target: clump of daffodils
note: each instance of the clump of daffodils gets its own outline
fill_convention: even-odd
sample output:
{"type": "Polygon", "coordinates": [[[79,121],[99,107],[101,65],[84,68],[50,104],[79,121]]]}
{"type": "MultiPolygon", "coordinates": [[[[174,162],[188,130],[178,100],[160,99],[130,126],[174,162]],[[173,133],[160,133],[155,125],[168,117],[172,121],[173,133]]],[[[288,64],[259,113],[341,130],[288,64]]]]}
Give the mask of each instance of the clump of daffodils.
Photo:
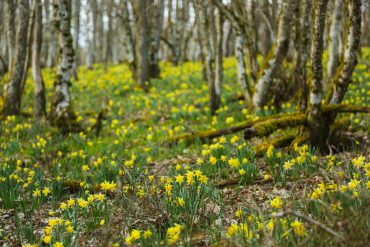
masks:
{"type": "Polygon", "coordinates": [[[236,236],[241,236],[246,239],[248,240],[253,238],[253,232],[249,230],[248,225],[245,223],[242,223],[238,224],[232,224],[228,229],[226,235],[230,238],[236,236]]]}
{"type": "Polygon", "coordinates": [[[181,231],[183,227],[179,224],[174,223],[176,224],[174,226],[167,229],[167,234],[166,232],[167,240],[168,244],[172,245],[176,243],[179,239],[181,231]]]}

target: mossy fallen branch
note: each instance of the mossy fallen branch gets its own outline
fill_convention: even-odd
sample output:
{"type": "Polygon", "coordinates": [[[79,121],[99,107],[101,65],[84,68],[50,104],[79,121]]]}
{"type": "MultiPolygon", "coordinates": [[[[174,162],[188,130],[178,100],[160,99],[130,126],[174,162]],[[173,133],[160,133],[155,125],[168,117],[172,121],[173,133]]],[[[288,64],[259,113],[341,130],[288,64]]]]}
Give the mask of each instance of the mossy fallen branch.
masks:
{"type": "Polygon", "coordinates": [[[266,151],[270,145],[274,146],[275,148],[279,148],[289,146],[295,139],[297,135],[296,133],[289,133],[285,134],[284,132],[284,135],[276,137],[277,138],[270,139],[259,144],[254,147],[255,152],[257,156],[261,155],[266,152],[266,151]]]}
{"type": "Polygon", "coordinates": [[[285,116],[278,118],[274,118],[258,123],[257,123],[250,127],[245,129],[244,132],[244,139],[249,139],[254,137],[267,136],[274,132],[275,130],[279,129],[283,129],[289,127],[296,127],[296,126],[305,124],[307,120],[307,118],[305,114],[296,114],[298,115],[289,116],[285,116]]]}
{"type": "Polygon", "coordinates": [[[284,117],[299,115],[301,115],[301,113],[283,113],[285,114],[280,114],[267,117],[263,117],[255,120],[246,121],[236,125],[222,129],[205,131],[200,132],[186,133],[182,135],[177,136],[173,138],[169,139],[163,141],[162,144],[173,145],[181,141],[183,141],[187,143],[192,143],[197,139],[201,141],[201,142],[222,136],[232,134],[238,132],[239,132],[256,124],[262,122],[264,122],[270,119],[274,119],[284,117]]]}
{"type": "MultiPolygon", "coordinates": [[[[173,145],[181,141],[190,144],[197,140],[204,142],[211,139],[226,135],[232,134],[247,129],[247,140],[255,136],[265,136],[269,135],[278,129],[283,129],[289,127],[294,127],[306,124],[306,114],[299,112],[295,112],[293,113],[284,113],[260,118],[256,120],[246,121],[236,125],[222,129],[205,131],[199,132],[187,133],[162,141],[161,144],[168,145],[173,145]]],[[[324,113],[327,114],[334,112],[343,113],[370,113],[370,107],[350,105],[324,105],[322,108],[324,113]]]]}
{"type": "Polygon", "coordinates": [[[368,106],[363,106],[349,105],[333,104],[331,105],[327,105],[323,106],[323,112],[326,113],[336,112],[341,113],[370,113],[370,107],[368,106]]]}

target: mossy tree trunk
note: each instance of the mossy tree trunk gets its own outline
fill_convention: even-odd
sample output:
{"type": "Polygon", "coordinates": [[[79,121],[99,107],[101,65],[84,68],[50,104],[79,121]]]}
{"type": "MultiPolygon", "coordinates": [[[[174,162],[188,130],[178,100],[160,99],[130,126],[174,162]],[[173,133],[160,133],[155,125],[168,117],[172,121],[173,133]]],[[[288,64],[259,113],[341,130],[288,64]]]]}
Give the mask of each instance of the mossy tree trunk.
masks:
{"type": "Polygon", "coordinates": [[[301,112],[305,112],[307,108],[308,82],[307,63],[310,57],[310,53],[309,53],[311,45],[310,39],[311,37],[310,32],[306,30],[311,30],[312,2],[310,1],[304,1],[302,8],[302,12],[303,18],[301,23],[300,40],[300,44],[299,49],[298,56],[300,56],[300,62],[299,66],[295,68],[297,71],[295,75],[295,83],[298,83],[300,87],[301,95],[299,106],[301,112]]]}
{"type": "MultiPolygon", "coordinates": [[[[24,76],[25,71],[24,70],[26,61],[27,51],[27,42],[26,42],[28,33],[29,13],[30,6],[28,0],[22,0],[18,3],[19,19],[19,27],[16,34],[16,45],[15,52],[14,63],[10,72],[10,77],[4,86],[4,103],[2,111],[2,114],[6,116],[13,115],[19,115],[21,106],[22,80],[24,76]]],[[[14,23],[11,24],[14,25],[14,23]]]]}
{"type": "MultiPolygon", "coordinates": [[[[323,35],[324,31],[327,0],[318,0],[315,2],[314,27],[312,57],[313,78],[310,87],[309,104],[307,114],[307,120],[306,133],[308,140],[311,145],[319,148],[324,152],[327,148],[327,143],[330,133],[330,128],[333,124],[337,115],[337,111],[324,112],[322,109],[323,95],[323,81],[322,64],[323,42],[323,35]]],[[[357,63],[357,57],[356,53],[359,45],[361,34],[361,0],[348,0],[349,15],[348,22],[347,42],[344,54],[344,59],[335,78],[331,89],[328,95],[325,103],[329,104],[328,106],[341,104],[350,83],[352,74],[357,63]]]]}
{"type": "Polygon", "coordinates": [[[73,41],[70,29],[71,29],[71,0],[54,0],[53,4],[54,6],[54,21],[58,36],[58,52],[57,73],[56,80],[54,83],[54,89],[53,98],[51,104],[50,120],[52,125],[56,126],[60,129],[62,133],[67,133],[73,131],[77,128],[76,117],[73,111],[72,106],[70,90],[72,73],[74,61],[73,41]]]}
{"type": "MultiPolygon", "coordinates": [[[[361,36],[361,0],[349,0],[348,7],[349,5],[349,15],[347,27],[348,27],[347,43],[345,48],[343,62],[333,81],[333,85],[328,97],[330,104],[340,104],[342,101],[348,89],[349,84],[352,82],[351,78],[356,65],[358,61],[357,58],[357,52],[359,48],[361,36]]],[[[335,113],[331,118],[330,122],[333,122],[335,118],[335,113]]]]}
{"type": "Polygon", "coordinates": [[[312,62],[312,71],[313,77],[311,81],[308,104],[307,119],[307,128],[310,145],[316,146],[323,150],[326,146],[326,142],[329,132],[325,123],[325,118],[322,111],[323,87],[323,67],[322,63],[324,35],[325,23],[328,0],[316,0],[314,4],[313,36],[313,44],[311,56],[312,62]]]}
{"type": "Polygon", "coordinates": [[[35,83],[35,93],[34,112],[35,116],[39,118],[46,116],[46,110],[45,89],[44,82],[41,74],[40,57],[41,48],[42,40],[42,5],[41,0],[35,0],[35,19],[33,39],[32,56],[32,66],[33,76],[35,83]]]}

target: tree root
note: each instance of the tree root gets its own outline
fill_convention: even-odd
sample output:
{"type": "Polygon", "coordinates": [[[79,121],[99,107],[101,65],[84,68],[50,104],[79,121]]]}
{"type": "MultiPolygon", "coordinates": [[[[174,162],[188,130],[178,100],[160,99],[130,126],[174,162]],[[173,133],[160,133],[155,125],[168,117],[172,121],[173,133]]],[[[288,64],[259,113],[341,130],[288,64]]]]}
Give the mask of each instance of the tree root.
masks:
{"type": "Polygon", "coordinates": [[[266,151],[270,145],[274,146],[275,148],[279,148],[288,146],[295,140],[296,136],[296,134],[294,133],[290,133],[282,136],[279,136],[273,139],[269,139],[268,141],[261,143],[254,147],[255,152],[257,156],[261,155],[266,152],[266,151]]]}

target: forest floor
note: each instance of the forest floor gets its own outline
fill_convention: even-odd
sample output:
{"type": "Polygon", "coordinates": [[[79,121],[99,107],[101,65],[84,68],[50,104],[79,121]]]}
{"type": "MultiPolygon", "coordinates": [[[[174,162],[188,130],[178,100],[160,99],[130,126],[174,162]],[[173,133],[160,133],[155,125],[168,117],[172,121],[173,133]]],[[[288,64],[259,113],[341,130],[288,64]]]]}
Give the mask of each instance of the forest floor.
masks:
{"type": "MultiPolygon", "coordinates": [[[[367,246],[370,242],[370,119],[367,114],[340,114],[350,120],[350,126],[341,131],[332,147],[333,153],[324,156],[307,146],[298,146],[282,149],[271,146],[263,153],[257,155],[254,148],[259,143],[270,139],[244,141],[240,132],[204,143],[197,141],[190,143],[180,142],[174,145],[166,145],[163,141],[187,133],[218,129],[277,113],[275,107],[267,107],[249,115],[241,102],[234,100],[237,88],[235,58],[227,58],[224,62],[223,104],[216,116],[210,116],[207,104],[207,84],[201,78],[201,63],[189,63],[176,67],[166,63],[161,64],[161,79],[153,80],[149,94],[143,92],[132,79],[127,65],[109,66],[107,71],[100,65],[94,65],[93,70],[81,67],[78,74],[79,80],[72,83],[73,106],[85,131],[63,136],[46,122],[24,117],[10,117],[0,124],[0,246],[124,246],[128,245],[157,246],[175,245],[188,246],[367,246]],[[107,112],[99,137],[94,136],[98,113],[105,108],[107,112]]],[[[344,103],[358,105],[370,106],[370,50],[365,48],[344,103]]],[[[33,82],[29,76],[23,100],[24,115],[31,115],[33,106],[33,82]]],[[[55,69],[44,69],[43,75],[47,88],[47,100],[51,97],[55,69]]],[[[295,112],[296,104],[287,102],[282,105],[281,112],[295,112]]],[[[297,130],[289,130],[293,135],[297,130]]]]}

